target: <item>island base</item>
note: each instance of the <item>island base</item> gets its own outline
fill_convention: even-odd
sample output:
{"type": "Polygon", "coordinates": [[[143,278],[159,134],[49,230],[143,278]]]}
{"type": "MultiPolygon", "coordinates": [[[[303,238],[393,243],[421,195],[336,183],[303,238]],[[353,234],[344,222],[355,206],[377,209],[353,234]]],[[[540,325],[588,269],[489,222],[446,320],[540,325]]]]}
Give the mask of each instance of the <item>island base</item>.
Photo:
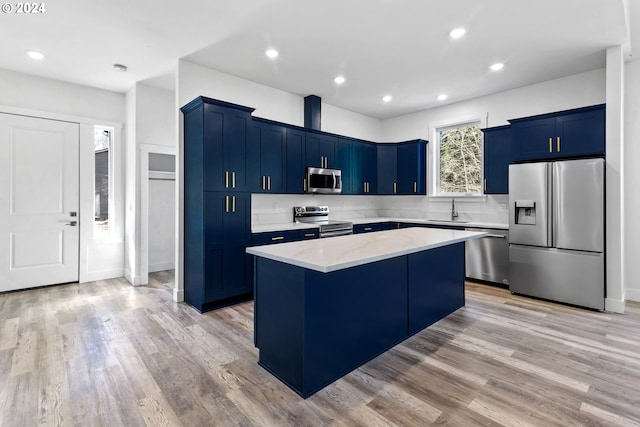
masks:
{"type": "Polygon", "coordinates": [[[255,258],[254,302],[255,306],[255,343],[259,350],[259,364],[304,398],[309,396],[416,333],[451,313],[464,305],[464,242],[326,273],[316,271],[260,257],[255,258]]]}

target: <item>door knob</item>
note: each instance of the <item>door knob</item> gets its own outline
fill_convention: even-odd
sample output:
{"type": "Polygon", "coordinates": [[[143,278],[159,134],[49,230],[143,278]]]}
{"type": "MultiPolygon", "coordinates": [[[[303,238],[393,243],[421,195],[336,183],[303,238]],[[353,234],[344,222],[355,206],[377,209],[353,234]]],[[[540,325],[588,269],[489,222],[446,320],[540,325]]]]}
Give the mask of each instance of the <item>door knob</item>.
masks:
{"type": "Polygon", "coordinates": [[[77,221],[70,221],[70,223],[66,223],[65,225],[73,226],[77,226],[77,221]]]}

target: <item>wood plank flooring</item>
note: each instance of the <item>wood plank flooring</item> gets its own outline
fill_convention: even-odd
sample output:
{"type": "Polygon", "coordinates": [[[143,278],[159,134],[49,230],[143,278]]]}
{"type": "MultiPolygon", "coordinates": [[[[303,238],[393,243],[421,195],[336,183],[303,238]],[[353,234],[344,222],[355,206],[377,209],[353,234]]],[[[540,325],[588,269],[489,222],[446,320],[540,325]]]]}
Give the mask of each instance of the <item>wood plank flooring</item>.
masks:
{"type": "Polygon", "coordinates": [[[253,304],[249,302],[202,315],[187,305],[171,301],[172,273],[152,273],[150,286],[132,287],[123,279],[55,286],[0,295],[0,426],[10,426],[392,426],[640,426],[640,304],[627,303],[627,314],[600,313],[511,295],[506,289],[467,282],[467,305],[304,401],[256,364],[258,353],[253,344],[253,304]]]}

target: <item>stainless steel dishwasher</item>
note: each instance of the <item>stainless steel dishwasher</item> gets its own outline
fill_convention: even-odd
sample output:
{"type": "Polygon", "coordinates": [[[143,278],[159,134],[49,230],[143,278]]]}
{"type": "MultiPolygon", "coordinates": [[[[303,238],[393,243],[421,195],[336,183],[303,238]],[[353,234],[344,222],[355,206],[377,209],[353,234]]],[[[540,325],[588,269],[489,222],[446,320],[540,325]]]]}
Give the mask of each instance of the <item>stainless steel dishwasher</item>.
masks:
{"type": "Polygon", "coordinates": [[[467,231],[479,231],[488,233],[487,237],[471,240],[466,242],[465,248],[466,262],[465,260],[466,273],[466,277],[479,280],[497,283],[504,285],[509,285],[509,245],[508,230],[498,229],[466,228],[467,231]]]}

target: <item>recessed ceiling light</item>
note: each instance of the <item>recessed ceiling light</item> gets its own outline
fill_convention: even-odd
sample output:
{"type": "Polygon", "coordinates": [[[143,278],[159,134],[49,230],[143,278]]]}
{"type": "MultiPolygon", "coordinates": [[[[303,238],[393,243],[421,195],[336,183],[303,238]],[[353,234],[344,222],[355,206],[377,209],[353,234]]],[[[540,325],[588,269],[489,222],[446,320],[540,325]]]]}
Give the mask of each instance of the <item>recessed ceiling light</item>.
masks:
{"type": "Polygon", "coordinates": [[[35,60],[40,60],[44,59],[44,55],[41,53],[36,51],[28,50],[30,51],[26,51],[27,55],[31,58],[35,60]]]}
{"type": "Polygon", "coordinates": [[[277,51],[273,49],[270,49],[265,52],[268,57],[274,59],[272,58],[276,58],[279,54],[278,51],[277,51]]]}
{"type": "Polygon", "coordinates": [[[345,82],[345,78],[342,76],[337,76],[336,78],[335,76],[334,82],[339,85],[343,84],[345,82]]]}
{"type": "Polygon", "coordinates": [[[462,37],[466,32],[467,31],[463,28],[459,28],[455,29],[450,32],[450,36],[455,39],[458,38],[462,37]]]}
{"type": "Polygon", "coordinates": [[[504,64],[502,63],[496,63],[488,67],[493,71],[497,71],[501,70],[504,66],[504,64]]]}
{"type": "Polygon", "coordinates": [[[439,101],[443,101],[447,99],[448,97],[448,95],[446,94],[441,94],[437,96],[437,98],[439,101]]]}
{"type": "Polygon", "coordinates": [[[121,72],[125,72],[128,70],[127,66],[126,66],[122,64],[113,64],[113,68],[117,71],[121,72]]]}
{"type": "Polygon", "coordinates": [[[382,101],[387,103],[391,101],[392,100],[392,96],[390,95],[386,95],[382,97],[382,101]]]}

